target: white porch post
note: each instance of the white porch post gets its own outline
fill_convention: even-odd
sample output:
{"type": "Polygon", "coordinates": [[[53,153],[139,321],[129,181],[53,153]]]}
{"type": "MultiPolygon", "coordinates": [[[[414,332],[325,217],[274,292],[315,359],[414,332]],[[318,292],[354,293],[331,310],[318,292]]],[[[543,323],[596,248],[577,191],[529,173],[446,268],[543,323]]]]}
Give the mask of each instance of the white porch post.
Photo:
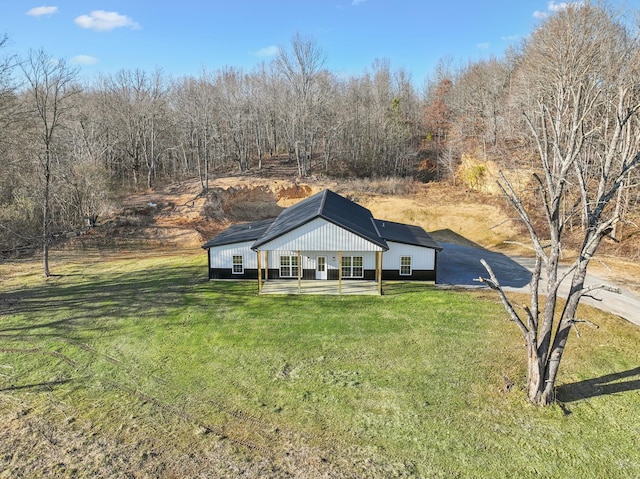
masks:
{"type": "Polygon", "coordinates": [[[382,251],[378,251],[377,253],[376,251],[376,273],[378,285],[378,294],[381,295],[382,293],[381,285],[382,273],[382,261],[383,253],[382,251]]]}
{"type": "Polygon", "coordinates": [[[342,292],[342,251],[338,251],[338,270],[339,274],[338,285],[338,293],[341,294],[342,292]]]}
{"type": "Polygon", "coordinates": [[[262,291],[262,280],[261,259],[261,251],[257,249],[257,261],[258,277],[259,295],[262,291]]]}
{"type": "Polygon", "coordinates": [[[298,269],[298,291],[299,295],[301,291],[301,276],[302,268],[301,255],[300,251],[297,251],[298,269]]]}

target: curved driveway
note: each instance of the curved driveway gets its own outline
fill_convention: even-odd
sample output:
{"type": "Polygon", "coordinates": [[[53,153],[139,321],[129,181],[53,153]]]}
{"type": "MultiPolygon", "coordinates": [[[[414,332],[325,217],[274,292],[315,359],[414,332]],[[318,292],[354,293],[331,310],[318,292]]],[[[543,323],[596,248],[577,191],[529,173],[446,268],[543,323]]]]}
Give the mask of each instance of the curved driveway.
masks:
{"type": "MultiPolygon", "coordinates": [[[[534,258],[511,257],[484,249],[465,246],[449,243],[439,243],[444,249],[437,255],[437,285],[446,285],[468,287],[487,287],[476,279],[488,275],[479,260],[485,259],[493,269],[496,276],[506,291],[529,292],[529,284],[534,264],[534,258]]],[[[592,297],[583,297],[581,302],[595,307],[607,312],[615,314],[635,324],[640,326],[640,297],[625,289],[592,275],[588,275],[586,285],[603,284],[620,288],[622,293],[618,294],[602,290],[597,290],[592,293],[592,297]]],[[[560,294],[566,297],[569,289],[569,282],[567,279],[560,288],[560,294]]]]}

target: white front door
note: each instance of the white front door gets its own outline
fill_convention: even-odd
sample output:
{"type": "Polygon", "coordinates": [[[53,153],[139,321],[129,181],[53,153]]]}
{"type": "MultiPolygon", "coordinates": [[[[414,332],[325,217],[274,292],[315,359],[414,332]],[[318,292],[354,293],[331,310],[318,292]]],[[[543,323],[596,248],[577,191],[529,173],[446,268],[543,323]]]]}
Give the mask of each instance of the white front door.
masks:
{"type": "Polygon", "coordinates": [[[316,280],[326,280],[327,278],[327,267],[326,256],[317,256],[316,259],[316,280]]]}

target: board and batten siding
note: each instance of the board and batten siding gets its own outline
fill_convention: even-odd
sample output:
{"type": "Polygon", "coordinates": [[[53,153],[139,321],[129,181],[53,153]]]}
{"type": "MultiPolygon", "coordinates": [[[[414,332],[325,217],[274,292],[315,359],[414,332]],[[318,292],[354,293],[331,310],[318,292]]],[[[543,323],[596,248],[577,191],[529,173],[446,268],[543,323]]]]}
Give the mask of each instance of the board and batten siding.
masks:
{"type": "Polygon", "coordinates": [[[254,241],[245,242],[218,246],[209,248],[210,262],[210,268],[214,269],[231,268],[233,263],[233,255],[243,255],[243,261],[244,269],[257,269],[257,254],[250,249],[254,241]]]}
{"type": "Polygon", "coordinates": [[[410,256],[412,259],[412,269],[419,270],[435,270],[436,252],[434,249],[388,241],[389,250],[383,254],[383,264],[382,266],[384,270],[400,270],[400,258],[403,256],[410,256]]]}
{"type": "Polygon", "coordinates": [[[317,218],[260,246],[260,250],[305,251],[382,251],[383,248],[357,235],[322,218],[317,218]]]}

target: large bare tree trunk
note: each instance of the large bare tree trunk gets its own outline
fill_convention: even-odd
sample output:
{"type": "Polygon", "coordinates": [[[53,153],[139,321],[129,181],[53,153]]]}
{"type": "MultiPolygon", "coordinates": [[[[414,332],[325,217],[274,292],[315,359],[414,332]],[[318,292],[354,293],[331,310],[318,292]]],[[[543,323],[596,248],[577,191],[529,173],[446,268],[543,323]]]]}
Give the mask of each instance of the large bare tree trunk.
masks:
{"type": "Polygon", "coordinates": [[[44,187],[43,204],[42,233],[43,257],[43,272],[46,278],[51,275],[49,265],[49,256],[50,234],[49,228],[50,222],[50,197],[51,163],[50,154],[48,150],[45,152],[44,175],[44,179],[45,183],[44,187]]]}
{"type": "Polygon", "coordinates": [[[534,33],[524,49],[523,57],[516,75],[522,94],[521,104],[532,144],[538,152],[539,162],[533,173],[533,188],[541,202],[545,228],[540,228],[536,221],[537,211],[526,203],[504,173],[500,172],[499,187],[527,229],[536,258],[536,267],[532,275],[530,303],[523,314],[516,311],[489,265],[485,264],[490,277],[480,279],[498,292],[511,318],[519,327],[527,344],[528,372],[526,389],[529,400],[538,405],[551,404],[555,399],[555,386],[571,328],[576,324],[577,309],[582,297],[598,289],[616,290],[604,285],[584,287],[588,266],[604,237],[608,236],[619,219],[619,211],[613,204],[627,176],[640,163],[640,132],[638,121],[640,94],[637,89],[637,73],[640,69],[640,51],[637,43],[604,7],[587,4],[574,4],[554,15],[534,33]],[[561,269],[564,236],[573,216],[579,214],[584,217],[585,225],[582,243],[573,262],[561,269]],[[564,305],[560,300],[560,286],[565,281],[569,281],[570,289],[564,305]],[[541,295],[546,297],[544,308],[539,310],[541,295]],[[566,204],[576,204],[576,210],[567,211],[566,204]]]}

